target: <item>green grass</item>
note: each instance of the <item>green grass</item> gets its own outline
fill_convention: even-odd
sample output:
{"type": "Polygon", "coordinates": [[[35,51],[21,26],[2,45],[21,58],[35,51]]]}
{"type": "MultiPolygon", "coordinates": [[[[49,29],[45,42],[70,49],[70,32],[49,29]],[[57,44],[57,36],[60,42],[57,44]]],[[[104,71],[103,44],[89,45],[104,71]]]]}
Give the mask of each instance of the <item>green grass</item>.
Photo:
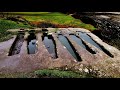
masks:
{"type": "Polygon", "coordinates": [[[45,70],[41,70],[35,71],[35,74],[39,77],[52,77],[65,78],[79,78],[83,77],[79,74],[71,71],[65,71],[55,70],[43,69],[45,70]]]}
{"type": "MultiPolygon", "coordinates": [[[[91,24],[86,24],[82,22],[78,19],[76,19],[69,15],[58,12],[4,12],[4,16],[4,17],[13,16],[11,17],[18,15],[20,15],[28,21],[31,22],[43,22],[50,23],[54,25],[62,25],[74,27],[78,27],[85,28],[91,30],[95,30],[94,26],[90,25],[91,24]]],[[[13,29],[24,28],[30,28],[33,26],[28,25],[24,25],[24,23],[19,22],[19,25],[17,22],[9,20],[4,20],[6,19],[1,18],[3,14],[3,13],[0,13],[1,17],[0,18],[0,42],[10,39],[12,35],[12,33],[6,31],[9,29],[13,29]]]]}
{"type": "Polygon", "coordinates": [[[42,69],[44,70],[39,70],[35,71],[35,75],[36,73],[37,77],[42,78],[46,77],[51,78],[92,78],[95,77],[91,75],[86,73],[82,73],[73,71],[68,70],[70,71],[59,70],[51,69],[42,69]]]}
{"type": "Polygon", "coordinates": [[[55,12],[53,13],[49,13],[38,16],[24,16],[24,18],[25,18],[29,21],[35,21],[44,22],[48,22],[54,24],[65,25],[77,27],[85,28],[91,30],[95,30],[95,29],[92,25],[88,24],[86,24],[77,19],[75,19],[71,16],[64,14],[55,12]]]}
{"type": "Polygon", "coordinates": [[[6,31],[9,29],[13,29],[22,28],[29,28],[30,26],[29,25],[25,25],[21,23],[19,24],[16,23],[16,22],[8,20],[0,19],[0,42],[10,39],[12,35],[12,33],[6,31]]]}
{"type": "Polygon", "coordinates": [[[12,73],[4,74],[0,74],[0,78],[94,78],[92,77],[94,76],[90,75],[83,73],[72,71],[68,70],[70,71],[59,70],[55,69],[41,69],[43,70],[39,70],[27,73],[12,73]]]}
{"type": "Polygon", "coordinates": [[[73,18],[72,16],[58,12],[8,12],[7,16],[8,15],[21,15],[27,20],[31,22],[33,21],[38,22],[46,22],[59,25],[64,25],[74,27],[78,27],[85,28],[91,30],[95,30],[95,27],[89,24],[86,24],[81,21],[81,20],[73,18]]]}

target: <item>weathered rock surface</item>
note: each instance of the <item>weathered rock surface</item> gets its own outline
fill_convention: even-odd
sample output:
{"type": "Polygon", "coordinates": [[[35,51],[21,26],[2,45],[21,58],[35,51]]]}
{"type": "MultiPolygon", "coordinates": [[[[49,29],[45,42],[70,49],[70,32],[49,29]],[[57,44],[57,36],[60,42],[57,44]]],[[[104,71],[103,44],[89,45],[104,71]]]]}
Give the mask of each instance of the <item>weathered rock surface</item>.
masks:
{"type": "MultiPolygon", "coordinates": [[[[27,44],[25,40],[23,43],[23,45],[22,45],[20,54],[11,56],[8,56],[8,52],[11,46],[14,41],[15,38],[12,39],[2,43],[0,43],[0,73],[6,73],[23,72],[28,72],[40,69],[47,68],[61,67],[66,66],[70,67],[76,65],[80,64],[96,66],[101,63],[105,61],[103,60],[111,60],[116,62],[115,58],[116,59],[116,57],[118,62],[120,59],[120,51],[114,47],[109,45],[104,42],[99,38],[95,35],[93,34],[89,31],[85,29],[79,28],[57,28],[62,31],[60,32],[67,37],[74,47],[75,49],[78,53],[82,60],[81,62],[76,61],[75,59],[69,52],[61,43],[58,39],[57,37],[57,33],[52,33],[53,36],[56,43],[57,51],[58,58],[56,59],[52,59],[43,42],[42,43],[41,33],[36,34],[38,39],[38,52],[35,54],[27,54],[27,44]],[[102,46],[111,53],[114,57],[114,58],[112,58],[89,43],[86,42],[90,48],[97,50],[97,52],[96,54],[92,54],[85,49],[80,46],[74,41],[69,37],[70,32],[71,33],[76,33],[74,32],[79,31],[87,33],[92,39],[102,46]]],[[[48,28],[48,30],[51,30],[55,28],[53,28],[48,28]]],[[[85,72],[87,72],[89,71],[85,69],[85,72]]],[[[80,69],[79,66],[78,69],[80,69]]],[[[105,67],[104,64],[103,66],[105,67]]]]}

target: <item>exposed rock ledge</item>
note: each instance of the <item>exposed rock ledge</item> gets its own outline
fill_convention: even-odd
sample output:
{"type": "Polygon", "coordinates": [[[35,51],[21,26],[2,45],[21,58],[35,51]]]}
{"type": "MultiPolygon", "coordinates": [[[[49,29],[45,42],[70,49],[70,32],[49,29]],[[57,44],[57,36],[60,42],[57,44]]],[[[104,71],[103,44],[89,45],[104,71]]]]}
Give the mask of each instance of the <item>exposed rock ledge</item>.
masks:
{"type": "MultiPolygon", "coordinates": [[[[19,55],[8,56],[8,52],[15,38],[12,39],[2,43],[0,43],[0,72],[2,73],[6,73],[23,72],[28,72],[39,69],[47,68],[51,68],[67,66],[69,67],[76,66],[76,70],[77,68],[78,70],[82,67],[80,65],[82,64],[87,66],[91,65],[93,68],[101,70],[101,71],[111,75],[111,73],[118,73],[118,71],[120,76],[120,67],[119,69],[120,63],[120,51],[114,47],[109,45],[104,42],[99,38],[88,30],[81,28],[58,28],[58,30],[61,30],[63,34],[66,34],[71,32],[74,33],[77,31],[85,32],[96,42],[102,46],[111,53],[114,57],[115,58],[112,58],[108,56],[104,53],[96,48],[92,45],[86,42],[87,43],[89,47],[96,49],[98,51],[97,54],[94,55],[90,53],[89,52],[78,45],[67,36],[70,41],[73,45],[81,57],[82,58],[82,62],[77,62],[71,55],[67,50],[67,49],[63,47],[63,46],[58,39],[56,33],[53,33],[53,36],[55,40],[57,48],[58,58],[54,60],[50,57],[50,55],[42,42],[41,35],[42,34],[36,34],[38,38],[38,51],[37,53],[32,55],[28,55],[26,51],[26,42],[24,42],[22,47],[21,50],[22,53],[18,54],[19,55]],[[3,47],[6,45],[7,45],[7,47],[3,47]],[[114,70],[118,70],[115,72],[114,71],[114,70]],[[108,70],[110,69],[111,71],[108,70]]],[[[53,30],[56,28],[46,28],[49,30],[53,30]]],[[[41,30],[40,28],[36,30],[41,30]]]]}

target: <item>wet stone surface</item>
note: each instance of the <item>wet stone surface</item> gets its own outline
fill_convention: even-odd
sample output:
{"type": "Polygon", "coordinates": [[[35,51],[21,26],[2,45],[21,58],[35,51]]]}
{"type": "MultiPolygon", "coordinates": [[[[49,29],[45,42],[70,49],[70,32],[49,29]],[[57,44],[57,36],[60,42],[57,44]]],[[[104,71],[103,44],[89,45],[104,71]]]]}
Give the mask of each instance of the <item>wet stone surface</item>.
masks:
{"type": "Polygon", "coordinates": [[[11,48],[10,48],[8,56],[13,56],[11,55],[19,54],[21,50],[22,45],[24,41],[24,33],[18,33],[18,34],[15,40],[11,46],[11,48]]]}
{"type": "Polygon", "coordinates": [[[67,39],[68,38],[62,35],[58,35],[58,37],[60,41],[64,46],[66,49],[67,47],[67,49],[71,54],[71,56],[72,54],[74,58],[78,61],[82,60],[81,59],[77,53],[76,51],[71,44],[71,42],[67,39]]]}
{"type": "Polygon", "coordinates": [[[56,59],[58,57],[57,54],[56,49],[56,45],[54,41],[54,39],[52,35],[47,35],[49,34],[45,35],[43,32],[42,40],[49,53],[50,53],[52,58],[56,59]]]}
{"type": "MultiPolygon", "coordinates": [[[[34,39],[32,34],[32,38],[27,42],[26,40],[23,44],[20,52],[23,52],[16,55],[10,56],[9,57],[7,53],[9,52],[11,46],[15,39],[15,38],[2,43],[0,43],[0,72],[6,73],[19,72],[29,72],[35,70],[46,68],[51,68],[67,66],[71,66],[76,64],[79,63],[87,65],[92,65],[103,60],[111,58],[111,57],[107,55],[102,51],[90,43],[85,40],[86,44],[90,49],[98,51],[95,53],[97,54],[93,54],[89,52],[86,48],[84,43],[78,41],[78,39],[79,38],[75,39],[77,37],[73,36],[76,32],[77,31],[85,32],[88,35],[98,44],[102,46],[107,50],[113,55],[114,55],[113,59],[115,58],[119,58],[120,56],[120,51],[114,47],[107,44],[100,39],[100,38],[93,34],[89,31],[85,29],[79,28],[57,28],[59,29],[57,33],[49,33],[46,37],[46,33],[43,37],[43,33],[36,33],[34,39]],[[30,40],[36,41],[32,44],[36,44],[34,43],[37,42],[37,52],[33,54],[23,53],[27,51],[28,43],[32,41],[30,40]],[[54,57],[56,53],[58,57],[56,59],[52,58],[51,57],[52,54],[54,57]],[[10,43],[6,46],[3,46],[7,44],[8,43],[10,43]],[[62,41],[63,40],[61,44],[60,37],[62,41]],[[52,34],[52,39],[51,37],[52,34]],[[71,37],[72,34],[72,39],[71,37]],[[49,36],[50,34],[50,38],[49,36]],[[62,35],[64,36],[61,36],[62,35]],[[77,43],[78,42],[80,43],[77,43]],[[50,47],[52,48],[49,48],[50,47]],[[54,55],[53,54],[54,52],[54,55]]],[[[52,29],[47,28],[48,31],[52,29]]],[[[82,41],[82,39],[79,39],[80,40],[82,41]]]]}
{"type": "Polygon", "coordinates": [[[35,34],[36,33],[30,33],[30,35],[28,37],[27,42],[28,54],[35,54],[37,51],[37,38],[35,34]]]}

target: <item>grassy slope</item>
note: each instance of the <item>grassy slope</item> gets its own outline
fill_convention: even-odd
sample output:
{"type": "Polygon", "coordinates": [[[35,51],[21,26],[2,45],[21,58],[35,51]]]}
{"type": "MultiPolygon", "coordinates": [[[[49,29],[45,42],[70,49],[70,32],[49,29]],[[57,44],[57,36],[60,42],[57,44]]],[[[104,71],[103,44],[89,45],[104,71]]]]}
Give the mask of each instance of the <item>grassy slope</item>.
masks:
{"type": "Polygon", "coordinates": [[[6,31],[9,29],[13,29],[22,28],[27,28],[31,26],[27,25],[23,25],[22,23],[18,24],[16,22],[8,20],[0,19],[0,42],[10,39],[12,35],[12,33],[6,31]]]}
{"type": "MultiPolygon", "coordinates": [[[[8,16],[14,16],[19,15],[23,16],[26,20],[30,21],[41,22],[46,22],[59,25],[64,25],[68,26],[66,25],[70,26],[79,27],[85,28],[91,30],[95,30],[95,28],[91,25],[83,23],[79,20],[78,19],[74,19],[73,17],[62,13],[56,12],[4,12],[4,17],[5,15],[8,16]]],[[[9,29],[25,28],[31,27],[28,25],[24,25],[23,23],[17,24],[16,22],[8,20],[3,20],[5,19],[0,18],[0,42],[3,41],[7,40],[11,38],[11,33],[7,32],[5,32],[9,29]]],[[[3,13],[0,14],[3,15],[3,13]]]]}
{"type": "Polygon", "coordinates": [[[79,27],[85,28],[91,30],[95,30],[95,29],[92,25],[88,24],[86,24],[82,22],[78,19],[74,19],[72,16],[68,15],[58,12],[8,12],[9,14],[14,15],[21,15],[26,19],[29,21],[44,22],[52,23],[53,24],[66,25],[70,26],[79,27]]]}
{"type": "Polygon", "coordinates": [[[60,13],[54,12],[56,13],[46,13],[42,15],[38,16],[34,17],[36,16],[23,16],[29,21],[34,21],[47,22],[55,24],[64,25],[72,26],[76,27],[80,27],[85,28],[90,30],[94,30],[95,28],[91,25],[82,23],[80,20],[76,19],[75,19],[71,16],[60,13]]]}

